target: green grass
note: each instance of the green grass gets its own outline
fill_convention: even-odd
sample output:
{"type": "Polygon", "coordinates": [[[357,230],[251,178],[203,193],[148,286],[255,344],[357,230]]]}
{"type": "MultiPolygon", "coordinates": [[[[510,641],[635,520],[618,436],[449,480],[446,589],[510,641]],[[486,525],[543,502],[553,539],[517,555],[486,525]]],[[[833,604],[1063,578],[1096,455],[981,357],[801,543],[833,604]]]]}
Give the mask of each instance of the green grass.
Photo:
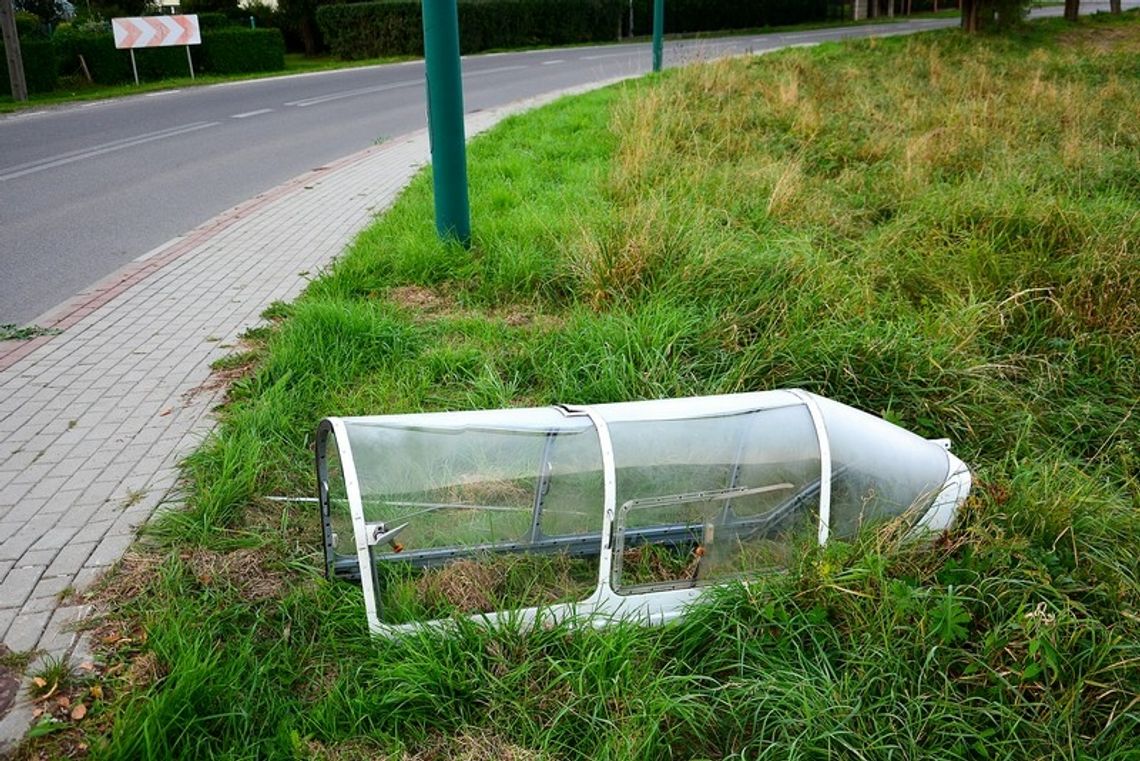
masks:
{"type": "Polygon", "coordinates": [[[470,147],[474,243],[469,251],[436,242],[426,173],[293,305],[275,305],[254,372],[235,383],[218,432],[187,462],[188,509],[162,518],[147,545],[110,580],[108,628],[125,636],[104,647],[106,696],[78,730],[37,741],[24,754],[61,752],[82,738],[94,758],[1060,758],[1137,759],[1140,730],[1140,365],[1140,119],[1140,22],[1126,19],[1039,24],[1017,37],[968,39],[956,32],[827,46],[686,69],[564,101],[506,122],[470,147]],[[800,386],[877,413],[927,436],[951,436],[977,481],[957,528],[928,547],[906,544],[892,525],[792,557],[790,570],[726,589],[674,627],[489,631],[461,622],[450,637],[369,638],[358,588],[322,580],[318,523],[312,509],[263,502],[261,495],[311,493],[312,430],[320,416],[661,397],[800,386]]]}

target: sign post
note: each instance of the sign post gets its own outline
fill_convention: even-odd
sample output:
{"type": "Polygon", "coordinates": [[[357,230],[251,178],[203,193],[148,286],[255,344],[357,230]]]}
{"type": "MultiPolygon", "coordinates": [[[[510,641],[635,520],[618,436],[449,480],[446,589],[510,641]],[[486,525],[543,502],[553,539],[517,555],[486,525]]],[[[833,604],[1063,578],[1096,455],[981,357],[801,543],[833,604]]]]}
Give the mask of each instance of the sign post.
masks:
{"type": "Polygon", "coordinates": [[[469,246],[471,236],[465,148],[464,114],[459,43],[457,0],[423,0],[423,20],[429,132],[431,148],[436,225],[438,234],[442,240],[454,239],[465,246],[469,246]]]}
{"type": "Polygon", "coordinates": [[[112,27],[116,49],[129,49],[136,84],[140,84],[134,50],[138,48],[177,46],[185,46],[191,79],[194,79],[193,64],[189,46],[201,44],[200,28],[197,15],[173,15],[165,16],[129,17],[112,19],[112,27]]]}

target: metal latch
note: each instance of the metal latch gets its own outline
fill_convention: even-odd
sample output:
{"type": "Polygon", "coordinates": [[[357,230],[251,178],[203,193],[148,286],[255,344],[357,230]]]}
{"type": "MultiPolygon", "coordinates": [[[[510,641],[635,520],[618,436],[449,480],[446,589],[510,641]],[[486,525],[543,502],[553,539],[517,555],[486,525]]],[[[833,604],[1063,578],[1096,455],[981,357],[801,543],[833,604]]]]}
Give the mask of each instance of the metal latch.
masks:
{"type": "Polygon", "coordinates": [[[405,546],[395,541],[396,536],[404,530],[410,523],[405,523],[388,530],[386,523],[374,523],[372,524],[365,524],[367,533],[367,537],[369,546],[375,546],[381,544],[386,543],[392,548],[393,552],[400,553],[405,546]]]}

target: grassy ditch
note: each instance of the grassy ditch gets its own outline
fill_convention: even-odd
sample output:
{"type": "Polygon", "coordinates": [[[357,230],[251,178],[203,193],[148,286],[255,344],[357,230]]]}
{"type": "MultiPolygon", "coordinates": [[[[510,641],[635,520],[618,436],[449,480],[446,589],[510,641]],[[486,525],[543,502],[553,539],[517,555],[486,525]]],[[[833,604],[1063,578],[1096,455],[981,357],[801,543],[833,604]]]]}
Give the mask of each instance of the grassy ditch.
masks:
{"type": "Polygon", "coordinates": [[[466,758],[1135,758],[1140,727],[1140,365],[1140,24],[1135,13],[1122,19],[1036,25],[1018,38],[968,39],[955,32],[829,46],[701,66],[568,100],[508,121],[471,146],[474,247],[441,247],[431,226],[430,179],[424,174],[298,302],[270,310],[270,326],[251,334],[253,372],[234,383],[220,429],[187,464],[189,508],[166,516],[100,593],[108,613],[94,634],[106,663],[70,687],[69,703],[90,706],[81,722],[44,722],[23,754],[89,753],[95,757],[466,758]],[[462,623],[451,638],[370,639],[358,589],[321,580],[317,521],[311,510],[262,501],[262,495],[310,493],[312,432],[319,416],[657,397],[800,386],[883,415],[926,436],[950,436],[978,482],[960,525],[929,548],[900,544],[891,526],[794,558],[790,572],[726,590],[675,627],[487,632],[462,623]]]}

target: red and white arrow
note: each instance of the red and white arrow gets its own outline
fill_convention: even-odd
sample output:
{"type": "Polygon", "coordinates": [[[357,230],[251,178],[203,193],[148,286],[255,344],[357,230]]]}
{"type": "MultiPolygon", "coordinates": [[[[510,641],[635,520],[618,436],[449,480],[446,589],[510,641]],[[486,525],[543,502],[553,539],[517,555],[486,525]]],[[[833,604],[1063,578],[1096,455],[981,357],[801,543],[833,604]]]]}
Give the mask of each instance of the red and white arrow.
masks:
{"type": "Polygon", "coordinates": [[[112,18],[112,26],[116,48],[122,49],[171,46],[198,45],[201,41],[197,15],[186,15],[182,16],[162,16],[112,18]]]}

